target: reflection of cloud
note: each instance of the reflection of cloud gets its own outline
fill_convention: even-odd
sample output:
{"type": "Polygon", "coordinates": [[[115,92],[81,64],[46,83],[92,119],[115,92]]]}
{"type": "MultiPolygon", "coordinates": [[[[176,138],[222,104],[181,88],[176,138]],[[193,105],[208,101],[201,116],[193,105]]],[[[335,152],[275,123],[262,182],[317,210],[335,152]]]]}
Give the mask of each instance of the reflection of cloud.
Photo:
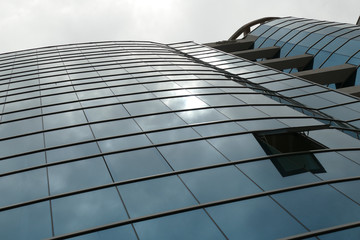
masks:
{"type": "Polygon", "coordinates": [[[51,1],[41,0],[14,0],[0,2],[0,27],[3,31],[1,40],[2,52],[26,48],[65,43],[107,40],[149,40],[167,43],[179,41],[192,40],[199,42],[205,42],[226,39],[242,25],[252,20],[266,16],[295,16],[354,23],[358,16],[358,0],[351,0],[339,2],[333,1],[323,5],[323,1],[316,1],[306,0],[299,2],[293,2],[282,0],[256,2],[259,8],[255,8],[252,4],[247,4],[243,1],[229,0],[224,1],[206,0],[193,1],[187,0],[156,0],[152,1],[140,0],[108,0],[104,1],[98,0],[80,0],[76,1],[64,0],[51,1]],[[347,14],[338,14],[339,11],[347,12],[347,14]],[[319,13],[318,9],[323,9],[319,13]]]}

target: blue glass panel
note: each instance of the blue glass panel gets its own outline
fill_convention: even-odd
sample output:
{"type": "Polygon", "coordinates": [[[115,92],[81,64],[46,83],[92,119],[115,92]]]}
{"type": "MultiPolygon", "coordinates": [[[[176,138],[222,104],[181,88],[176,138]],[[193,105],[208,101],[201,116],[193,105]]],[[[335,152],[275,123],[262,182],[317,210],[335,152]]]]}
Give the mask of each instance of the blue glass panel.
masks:
{"type": "Polygon", "coordinates": [[[45,164],[45,155],[44,151],[39,153],[29,154],[28,155],[11,158],[1,160],[0,163],[0,174],[13,171],[38,165],[45,164]]]}
{"type": "Polygon", "coordinates": [[[202,101],[198,99],[199,98],[192,96],[188,96],[190,97],[181,97],[165,99],[162,99],[162,103],[163,101],[170,109],[175,110],[195,109],[196,108],[208,107],[208,105],[202,101]]]}
{"type": "Polygon", "coordinates": [[[276,239],[305,232],[307,231],[294,219],[272,200],[267,197],[262,197],[212,207],[207,209],[211,216],[223,231],[229,239],[258,239],[256,240],[265,239],[276,239]]]}
{"type": "Polygon", "coordinates": [[[24,239],[35,240],[49,238],[52,236],[51,226],[50,207],[48,202],[41,202],[39,203],[30,205],[1,212],[0,213],[0,224],[1,228],[0,235],[0,239],[24,239]]]}
{"type": "Polygon", "coordinates": [[[190,190],[201,203],[209,202],[224,199],[242,196],[251,194],[256,193],[261,191],[254,183],[237,169],[233,166],[212,169],[182,174],[181,177],[190,190]]]}
{"type": "Polygon", "coordinates": [[[96,232],[72,238],[67,238],[70,240],[95,240],[116,239],[137,240],[137,238],[133,229],[131,225],[127,225],[119,227],[96,232]]]}
{"type": "Polygon", "coordinates": [[[87,121],[83,112],[84,111],[71,111],[69,112],[56,114],[48,115],[43,117],[44,124],[44,128],[47,129],[55,128],[60,127],[78,124],[84,123],[88,122],[87,121]]]}
{"type": "Polygon", "coordinates": [[[319,179],[309,172],[283,177],[270,160],[262,160],[258,161],[246,163],[236,165],[259,186],[265,190],[271,190],[276,189],[303,184],[320,181],[319,179]]]}
{"type": "Polygon", "coordinates": [[[359,180],[357,181],[351,181],[340,183],[333,184],[334,187],[339,190],[347,196],[351,198],[353,200],[360,204],[360,190],[359,192],[360,186],[360,182],[359,180]]]}
{"type": "Polygon", "coordinates": [[[192,139],[200,137],[200,135],[191,128],[179,128],[181,129],[177,129],[171,130],[158,132],[147,134],[147,135],[154,144],[158,144],[170,142],[185,140],[192,139]]]}
{"type": "Polygon", "coordinates": [[[169,113],[167,114],[162,114],[156,115],[137,118],[135,118],[135,121],[139,124],[141,128],[145,131],[160,129],[172,127],[174,127],[186,125],[186,123],[174,113],[169,113]]]}
{"type": "Polygon", "coordinates": [[[333,129],[325,129],[327,130],[324,130],[310,131],[308,136],[314,139],[320,143],[330,148],[343,148],[341,147],[348,148],[355,147],[359,148],[360,146],[360,142],[356,139],[340,131],[333,129]]]}
{"type": "Polygon", "coordinates": [[[79,99],[82,100],[96,98],[108,96],[110,96],[114,95],[113,92],[109,89],[97,89],[95,90],[81,91],[76,93],[79,99]]]}
{"type": "Polygon", "coordinates": [[[10,155],[22,153],[30,151],[42,149],[44,147],[43,142],[43,134],[34,134],[36,135],[31,135],[12,139],[1,141],[0,148],[0,157],[10,156],[10,155]]]}
{"type": "Polygon", "coordinates": [[[51,163],[70,159],[82,157],[87,156],[91,156],[91,155],[100,153],[100,151],[96,143],[89,143],[85,144],[81,144],[68,147],[55,149],[53,150],[47,151],[47,161],[51,163]]]}
{"type": "Polygon", "coordinates": [[[219,150],[223,154],[229,159],[233,161],[249,158],[252,158],[266,155],[265,153],[253,135],[249,134],[243,134],[245,135],[240,135],[217,138],[208,141],[219,150]]]}
{"type": "Polygon", "coordinates": [[[55,236],[67,233],[81,230],[86,228],[90,228],[111,223],[112,222],[128,219],[124,208],[122,204],[118,193],[114,187],[101,190],[79,194],[53,200],[52,201],[52,212],[55,236]]]}
{"type": "Polygon", "coordinates": [[[153,113],[160,112],[166,112],[170,109],[159,100],[151,100],[149,101],[138,102],[134,103],[124,104],[124,106],[128,111],[131,115],[137,115],[153,113]]]}
{"type": "Polygon", "coordinates": [[[250,131],[257,130],[262,130],[275,129],[284,128],[288,127],[288,126],[281,122],[275,119],[266,119],[262,120],[256,120],[246,121],[242,121],[236,122],[240,125],[246,129],[250,131]]]}
{"type": "Polygon", "coordinates": [[[4,206],[11,205],[17,203],[29,201],[31,200],[48,196],[48,189],[46,173],[46,169],[39,169],[16,174],[5,176],[0,178],[0,189],[1,195],[0,202],[0,206],[4,206]]]}
{"type": "Polygon", "coordinates": [[[234,122],[225,122],[227,123],[222,123],[212,124],[195,127],[194,128],[197,132],[201,134],[201,136],[205,137],[221,135],[223,134],[236,133],[244,132],[246,130],[234,122]]]}
{"type": "Polygon", "coordinates": [[[182,214],[170,215],[165,217],[152,219],[147,221],[135,223],[135,228],[138,234],[140,239],[149,240],[168,239],[179,240],[183,239],[192,240],[204,239],[211,240],[225,239],[221,233],[216,226],[206,214],[203,210],[195,210],[195,211],[180,213],[182,214]]]}
{"type": "Polygon", "coordinates": [[[76,127],[58,130],[55,131],[45,132],[45,143],[47,147],[51,147],[59,145],[74,143],[88,140],[92,140],[94,138],[89,126],[79,126],[81,127],[76,127]]]}
{"type": "Polygon", "coordinates": [[[121,181],[136,178],[152,175],[163,173],[167,172],[172,171],[168,164],[160,154],[155,148],[141,149],[143,150],[132,151],[116,154],[104,156],[108,165],[110,170],[115,181],[121,181]]]}
{"type": "Polygon", "coordinates": [[[243,107],[239,107],[223,108],[219,108],[218,110],[225,115],[232,119],[238,119],[257,118],[262,118],[267,117],[269,116],[253,107],[249,106],[245,106],[243,107]]]}
{"type": "Polygon", "coordinates": [[[358,205],[331,187],[329,186],[318,186],[289,192],[281,193],[273,196],[276,200],[300,221],[311,230],[315,230],[334,226],[360,220],[360,209],[358,205]]]}
{"type": "Polygon", "coordinates": [[[145,181],[124,185],[118,187],[130,216],[133,217],[138,217],[157,213],[198,204],[191,194],[179,179],[178,177],[174,176],[161,178],[145,181]]]}
{"type": "Polygon", "coordinates": [[[206,141],[202,140],[203,141],[195,141],[158,147],[159,150],[162,154],[175,170],[179,170],[184,169],[197,167],[219,163],[227,162],[227,160],[213,147],[206,141]]]}
{"type": "Polygon", "coordinates": [[[26,119],[24,120],[6,123],[2,123],[0,126],[0,134],[1,138],[9,137],[24,134],[42,130],[42,122],[41,118],[29,118],[31,119],[26,119]]]}
{"type": "Polygon", "coordinates": [[[134,120],[130,119],[124,119],[126,120],[121,120],[105,122],[104,123],[92,124],[91,127],[93,131],[96,138],[101,138],[120,135],[141,132],[141,130],[134,120]]]}
{"type": "Polygon", "coordinates": [[[151,143],[145,135],[136,135],[134,136],[124,137],[101,141],[98,142],[101,150],[103,151],[101,152],[108,152],[124,150],[139,147],[150,145],[151,143]]]}
{"type": "Polygon", "coordinates": [[[112,182],[110,175],[102,158],[95,158],[79,161],[58,165],[52,166],[48,168],[49,179],[50,189],[51,194],[53,195],[76,190],[93,187],[110,183],[112,182]]]}
{"type": "Polygon", "coordinates": [[[191,124],[199,123],[216,121],[220,120],[224,120],[229,119],[214,109],[202,109],[200,110],[194,110],[190,111],[178,112],[177,115],[178,115],[188,123],[191,124]]]}

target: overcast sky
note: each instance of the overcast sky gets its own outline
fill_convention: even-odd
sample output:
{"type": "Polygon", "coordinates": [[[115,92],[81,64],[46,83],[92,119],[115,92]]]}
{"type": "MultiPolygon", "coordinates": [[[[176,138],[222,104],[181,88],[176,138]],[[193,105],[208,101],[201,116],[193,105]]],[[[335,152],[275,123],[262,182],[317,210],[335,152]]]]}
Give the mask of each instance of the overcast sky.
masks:
{"type": "Polygon", "coordinates": [[[351,23],[355,23],[360,13],[360,0],[254,0],[250,1],[238,0],[0,0],[0,53],[36,47],[70,43],[110,40],[149,40],[164,43],[170,43],[190,40],[202,43],[227,39],[240,27],[250,21],[267,16],[292,16],[351,23]]]}

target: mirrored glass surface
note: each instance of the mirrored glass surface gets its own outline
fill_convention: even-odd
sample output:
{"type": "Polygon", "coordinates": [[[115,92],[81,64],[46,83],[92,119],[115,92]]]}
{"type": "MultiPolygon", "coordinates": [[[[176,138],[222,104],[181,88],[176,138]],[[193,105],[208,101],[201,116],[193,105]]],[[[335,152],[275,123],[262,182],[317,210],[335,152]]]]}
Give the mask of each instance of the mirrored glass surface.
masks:
{"type": "Polygon", "coordinates": [[[100,138],[114,136],[127,134],[132,133],[141,132],[141,130],[134,120],[130,119],[127,119],[123,120],[119,120],[106,122],[95,124],[91,124],[91,128],[93,131],[96,138],[100,138]]]}
{"type": "Polygon", "coordinates": [[[174,110],[179,110],[192,109],[205,107],[209,106],[198,98],[193,96],[188,96],[190,97],[181,97],[164,99],[160,100],[164,103],[171,109],[174,110]]]}
{"type": "Polygon", "coordinates": [[[134,135],[136,136],[123,137],[100,141],[98,143],[102,152],[106,152],[119,151],[134,148],[151,145],[151,143],[148,138],[144,135],[134,135]]]}
{"type": "Polygon", "coordinates": [[[50,209],[49,202],[40,202],[40,203],[29,205],[22,207],[0,212],[0,227],[1,225],[0,238],[3,239],[26,239],[33,240],[49,238],[52,236],[51,223],[50,209]]]}
{"type": "Polygon", "coordinates": [[[235,167],[233,166],[227,166],[229,167],[224,167],[205,170],[187,173],[180,176],[190,190],[196,197],[201,203],[210,202],[219,200],[247,195],[259,192],[261,191],[255,184],[235,167]]]}
{"type": "Polygon", "coordinates": [[[102,107],[85,109],[84,111],[87,117],[87,118],[90,122],[97,121],[112,119],[116,118],[120,118],[129,116],[129,115],[123,106],[119,104],[119,105],[104,106],[102,107]]]}
{"type": "Polygon", "coordinates": [[[79,124],[84,123],[88,122],[87,121],[83,112],[84,111],[68,111],[70,112],[61,113],[57,114],[47,115],[43,117],[44,124],[44,128],[46,129],[50,129],[60,127],[79,124]]]}
{"type": "Polygon", "coordinates": [[[106,162],[107,162],[112,175],[115,181],[121,181],[136,178],[158,174],[167,172],[172,171],[171,169],[165,160],[155,148],[147,148],[141,150],[125,152],[122,153],[109,155],[105,156],[106,162]]]}
{"type": "Polygon", "coordinates": [[[243,132],[246,130],[237,124],[233,122],[227,122],[225,123],[221,123],[204,125],[196,127],[193,128],[204,137],[214,136],[224,134],[228,134],[238,132],[243,132]]]}
{"type": "Polygon", "coordinates": [[[0,137],[2,138],[14,136],[33,132],[40,131],[42,130],[42,121],[40,117],[36,118],[32,118],[19,121],[17,121],[6,123],[2,123],[0,126],[0,137]]]}
{"type": "Polygon", "coordinates": [[[100,153],[100,151],[96,143],[88,143],[86,144],[80,144],[68,147],[55,149],[53,150],[47,151],[47,160],[49,163],[61,161],[76,158],[82,157],[89,156],[100,153]]]}
{"type": "Polygon", "coordinates": [[[45,169],[38,169],[21,173],[4,176],[0,178],[0,189],[1,195],[0,202],[0,206],[5,206],[28,201],[48,196],[48,189],[47,178],[45,169]]]}
{"type": "Polygon", "coordinates": [[[74,143],[88,140],[92,140],[94,138],[89,126],[79,126],[81,127],[76,127],[58,130],[55,131],[45,132],[45,143],[47,147],[51,147],[66,144],[74,143]]]}
{"type": "Polygon", "coordinates": [[[206,209],[214,220],[223,231],[229,239],[277,239],[291,235],[295,235],[307,231],[301,225],[269,197],[262,197],[258,198],[254,198],[237,202],[215,206],[206,209]]]}
{"type": "Polygon", "coordinates": [[[152,113],[161,112],[166,112],[170,110],[166,105],[159,100],[150,100],[148,101],[136,102],[134,103],[124,104],[124,106],[131,115],[139,115],[152,113]]]}
{"type": "Polygon", "coordinates": [[[118,193],[114,187],[100,190],[89,192],[52,200],[52,212],[55,235],[59,235],[72,232],[107,224],[117,221],[128,219],[124,208],[122,204],[118,193]]]}
{"type": "Polygon", "coordinates": [[[245,163],[237,165],[239,169],[240,169],[249,177],[259,186],[265,190],[270,190],[282,188],[304,184],[312,182],[316,182],[320,180],[310,172],[309,172],[283,177],[272,162],[266,159],[267,160],[262,160],[253,162],[245,163]]]}
{"type": "Polygon", "coordinates": [[[191,194],[177,176],[169,176],[171,177],[160,178],[118,186],[126,207],[131,218],[138,217],[157,213],[198,204],[191,194]]]}
{"type": "Polygon", "coordinates": [[[175,113],[179,116],[185,121],[189,124],[203,123],[208,122],[228,119],[227,117],[216,110],[214,109],[202,109],[198,110],[192,110],[175,113]]]}
{"type": "Polygon", "coordinates": [[[200,135],[191,128],[181,128],[172,130],[164,131],[163,131],[152,133],[147,134],[147,135],[151,141],[155,144],[159,144],[164,143],[178,141],[192,139],[200,137],[200,135]]]}
{"type": "Polygon", "coordinates": [[[171,165],[175,170],[179,170],[209,165],[226,162],[229,161],[217,151],[214,147],[210,145],[207,141],[202,140],[200,141],[195,141],[158,147],[159,150],[165,158],[171,165]]]}
{"type": "Polygon", "coordinates": [[[36,166],[38,165],[45,164],[45,153],[43,152],[38,152],[40,153],[29,154],[22,156],[11,158],[6,159],[2,159],[0,162],[0,174],[8,172],[14,171],[25,168],[36,166]]]}
{"type": "Polygon", "coordinates": [[[31,135],[17,138],[9,139],[10,140],[1,141],[0,148],[0,157],[10,156],[10,155],[22,153],[30,151],[42,149],[44,147],[43,140],[43,134],[33,134],[35,135],[31,135]]]}
{"type": "Polygon", "coordinates": [[[357,204],[352,201],[345,196],[329,186],[325,185],[323,186],[313,187],[294,191],[281,193],[273,196],[276,200],[307,227],[311,230],[315,230],[330,227],[360,220],[360,210],[357,204]]]}
{"type": "Polygon", "coordinates": [[[113,182],[107,169],[103,159],[99,157],[100,158],[95,158],[78,161],[73,162],[59,165],[52,166],[48,168],[50,191],[51,195],[60,194],[66,192],[78,190],[102,185],[107,184],[113,182]]]}
{"type": "Polygon", "coordinates": [[[72,238],[67,238],[70,240],[96,240],[115,239],[120,239],[118,238],[129,240],[137,240],[137,238],[133,229],[131,225],[126,225],[124,226],[118,227],[96,232],[72,238]]]}
{"type": "Polygon", "coordinates": [[[135,228],[138,234],[140,239],[150,240],[154,239],[190,239],[188,240],[195,239],[193,240],[202,239],[212,239],[216,240],[221,239],[225,239],[214,223],[206,214],[203,210],[194,210],[196,211],[185,212],[180,214],[172,215],[160,218],[156,218],[151,220],[135,223],[135,228]]]}
{"type": "Polygon", "coordinates": [[[174,113],[169,113],[165,114],[162,114],[143,117],[137,118],[135,118],[135,121],[139,124],[141,128],[145,131],[160,129],[174,127],[186,125],[186,123],[174,113]]]}
{"type": "Polygon", "coordinates": [[[264,156],[266,155],[262,148],[252,134],[244,134],[242,135],[230,136],[218,138],[210,139],[209,142],[219,151],[231,161],[235,161],[243,159],[264,156]]]}

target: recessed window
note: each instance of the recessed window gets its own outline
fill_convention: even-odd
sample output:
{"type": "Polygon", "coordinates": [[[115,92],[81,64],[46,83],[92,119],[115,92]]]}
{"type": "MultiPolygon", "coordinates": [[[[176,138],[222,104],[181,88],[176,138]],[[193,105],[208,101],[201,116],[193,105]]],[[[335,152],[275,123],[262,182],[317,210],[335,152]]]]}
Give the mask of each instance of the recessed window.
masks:
{"type": "MultiPolygon", "coordinates": [[[[284,153],[300,152],[312,150],[323,149],[324,147],[302,133],[292,132],[290,133],[273,134],[261,135],[257,136],[257,139],[267,154],[270,155],[284,153]]],[[[276,157],[272,157],[270,158],[272,162],[282,176],[285,177],[306,172],[317,173],[322,173],[326,172],[324,168],[321,164],[312,153],[304,153],[290,156],[276,157]]]]}

